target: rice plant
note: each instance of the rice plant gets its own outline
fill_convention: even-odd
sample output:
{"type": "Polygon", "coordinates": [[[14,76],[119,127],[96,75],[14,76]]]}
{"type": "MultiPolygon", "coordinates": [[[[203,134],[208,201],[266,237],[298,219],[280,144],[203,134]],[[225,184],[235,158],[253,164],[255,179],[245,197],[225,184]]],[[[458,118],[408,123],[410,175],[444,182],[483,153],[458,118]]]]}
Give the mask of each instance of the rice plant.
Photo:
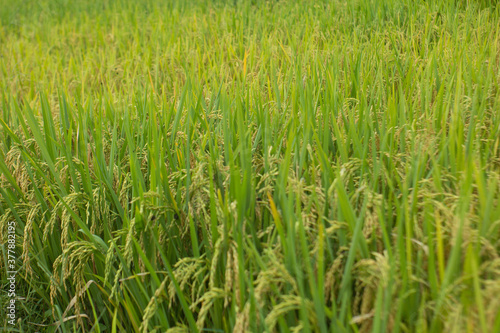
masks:
{"type": "Polygon", "coordinates": [[[0,227],[1,331],[27,332],[500,332],[500,6],[491,1],[358,0],[354,1],[250,1],[57,0],[0,1],[0,227]],[[9,294],[11,271],[15,271],[15,298],[9,294]],[[11,300],[16,304],[15,321],[9,318],[11,300]]]}

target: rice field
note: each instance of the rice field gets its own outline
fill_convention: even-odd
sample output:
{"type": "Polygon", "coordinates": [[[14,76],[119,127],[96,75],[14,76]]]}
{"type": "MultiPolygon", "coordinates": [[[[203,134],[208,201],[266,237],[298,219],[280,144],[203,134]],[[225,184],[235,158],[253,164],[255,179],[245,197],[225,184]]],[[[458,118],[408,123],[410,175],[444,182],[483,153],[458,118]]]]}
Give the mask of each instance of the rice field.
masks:
{"type": "Polygon", "coordinates": [[[351,1],[245,0],[217,1],[89,0],[0,0],[0,315],[0,331],[25,332],[365,332],[500,332],[500,6],[490,0],[355,0],[351,1]]]}

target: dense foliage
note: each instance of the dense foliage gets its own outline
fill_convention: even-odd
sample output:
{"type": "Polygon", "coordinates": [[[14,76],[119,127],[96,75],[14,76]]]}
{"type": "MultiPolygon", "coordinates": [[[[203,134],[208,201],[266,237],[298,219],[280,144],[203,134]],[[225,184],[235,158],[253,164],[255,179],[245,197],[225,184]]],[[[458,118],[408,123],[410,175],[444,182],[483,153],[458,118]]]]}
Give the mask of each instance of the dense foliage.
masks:
{"type": "MultiPolygon", "coordinates": [[[[17,280],[17,331],[100,332],[300,332],[500,332],[500,10],[488,1],[359,0],[355,1],[136,1],[0,0],[0,225],[2,286],[7,285],[7,240],[9,223],[16,222],[17,280]]],[[[5,311],[9,299],[5,288],[0,294],[1,330],[10,328],[5,311]]]]}

